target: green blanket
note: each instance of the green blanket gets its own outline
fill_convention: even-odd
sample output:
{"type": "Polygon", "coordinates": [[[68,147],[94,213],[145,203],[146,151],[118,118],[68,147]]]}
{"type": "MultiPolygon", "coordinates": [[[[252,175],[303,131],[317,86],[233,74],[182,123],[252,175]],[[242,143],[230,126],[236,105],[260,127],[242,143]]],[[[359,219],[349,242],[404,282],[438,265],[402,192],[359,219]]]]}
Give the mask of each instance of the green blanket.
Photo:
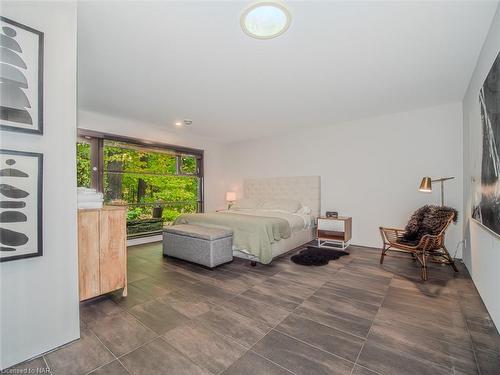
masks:
{"type": "Polygon", "coordinates": [[[257,257],[261,263],[267,264],[271,262],[272,258],[271,244],[282,239],[290,238],[291,234],[291,229],[288,221],[280,218],[245,215],[233,213],[200,213],[198,214],[184,214],[180,216],[175,220],[174,225],[179,224],[187,224],[211,226],[229,228],[233,230],[233,245],[235,250],[243,250],[257,257]]]}

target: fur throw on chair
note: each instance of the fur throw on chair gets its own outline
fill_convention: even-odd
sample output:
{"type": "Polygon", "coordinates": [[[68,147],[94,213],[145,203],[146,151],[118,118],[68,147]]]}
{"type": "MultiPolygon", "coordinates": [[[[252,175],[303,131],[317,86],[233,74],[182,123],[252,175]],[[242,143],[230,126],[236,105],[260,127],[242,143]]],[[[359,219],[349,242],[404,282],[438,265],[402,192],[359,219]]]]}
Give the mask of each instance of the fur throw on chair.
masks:
{"type": "Polygon", "coordinates": [[[458,212],[453,208],[444,206],[426,205],[417,210],[411,217],[405,228],[405,232],[401,242],[414,244],[418,243],[425,234],[435,235],[439,234],[448,221],[452,213],[453,217],[453,222],[456,222],[458,218],[458,212]]]}

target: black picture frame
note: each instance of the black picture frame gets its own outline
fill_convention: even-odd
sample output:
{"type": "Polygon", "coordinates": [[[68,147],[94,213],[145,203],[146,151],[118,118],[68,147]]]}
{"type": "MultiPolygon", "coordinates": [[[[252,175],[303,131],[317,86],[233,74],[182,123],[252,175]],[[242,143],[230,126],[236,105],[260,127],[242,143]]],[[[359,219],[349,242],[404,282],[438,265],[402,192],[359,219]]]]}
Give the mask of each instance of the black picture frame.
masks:
{"type": "Polygon", "coordinates": [[[40,31],[0,15],[0,21],[10,24],[16,27],[32,33],[38,35],[38,100],[37,129],[29,129],[12,125],[8,125],[0,123],[0,130],[4,131],[8,131],[43,135],[43,97],[44,88],[43,85],[44,57],[44,33],[40,31]]]}
{"type": "MultiPolygon", "coordinates": [[[[37,210],[36,214],[37,222],[37,251],[32,253],[2,257],[0,257],[0,262],[2,262],[35,257],[39,257],[43,255],[43,154],[39,153],[4,149],[0,149],[0,154],[3,155],[23,156],[32,157],[37,159],[37,180],[36,184],[37,188],[37,210]]],[[[0,176],[0,182],[2,177],[0,176]]]]}

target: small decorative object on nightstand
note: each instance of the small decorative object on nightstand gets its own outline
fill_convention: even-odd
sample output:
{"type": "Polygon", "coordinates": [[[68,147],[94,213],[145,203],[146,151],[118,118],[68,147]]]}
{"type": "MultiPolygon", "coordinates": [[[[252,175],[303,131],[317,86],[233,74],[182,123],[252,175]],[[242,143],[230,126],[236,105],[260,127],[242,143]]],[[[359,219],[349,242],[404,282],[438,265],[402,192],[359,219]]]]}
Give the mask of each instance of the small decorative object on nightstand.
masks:
{"type": "Polygon", "coordinates": [[[328,218],[337,218],[338,216],[338,212],[334,211],[326,211],[325,215],[327,219],[328,218]]]}
{"type": "Polygon", "coordinates": [[[322,217],[318,218],[317,229],[317,235],[318,247],[335,248],[344,250],[349,246],[352,235],[352,217],[347,217],[340,216],[336,217],[322,217]]]}

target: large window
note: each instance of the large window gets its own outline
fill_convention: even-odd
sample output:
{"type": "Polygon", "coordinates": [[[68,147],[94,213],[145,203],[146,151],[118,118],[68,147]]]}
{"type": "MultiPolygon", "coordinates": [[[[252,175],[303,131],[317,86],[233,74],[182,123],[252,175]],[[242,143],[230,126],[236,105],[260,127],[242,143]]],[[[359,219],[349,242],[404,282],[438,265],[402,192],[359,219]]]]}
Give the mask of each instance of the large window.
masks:
{"type": "Polygon", "coordinates": [[[152,145],[111,136],[97,136],[94,134],[82,136],[77,143],[77,186],[94,187],[103,192],[106,204],[128,204],[127,229],[129,237],[158,233],[165,223],[170,223],[182,213],[203,212],[203,151],[156,144],[152,145]]]}

